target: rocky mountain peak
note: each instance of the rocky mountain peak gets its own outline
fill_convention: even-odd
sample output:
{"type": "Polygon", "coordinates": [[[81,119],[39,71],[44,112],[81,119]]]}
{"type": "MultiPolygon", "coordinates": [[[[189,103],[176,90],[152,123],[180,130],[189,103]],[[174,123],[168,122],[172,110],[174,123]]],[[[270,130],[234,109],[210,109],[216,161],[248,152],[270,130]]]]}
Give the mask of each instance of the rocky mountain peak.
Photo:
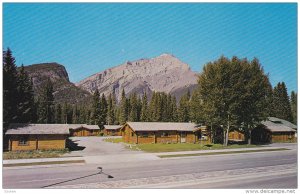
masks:
{"type": "Polygon", "coordinates": [[[116,100],[120,98],[123,87],[127,95],[135,91],[138,95],[142,95],[144,91],[149,95],[154,91],[170,93],[180,97],[182,93],[193,87],[197,84],[197,77],[195,72],[191,71],[189,66],[171,54],[164,53],[157,57],[149,59],[141,59],[134,61],[128,61],[120,65],[95,74],[75,84],[79,87],[91,93],[98,89],[100,93],[104,93],[106,95],[112,94],[116,96],[116,100]]]}
{"type": "Polygon", "coordinates": [[[66,102],[69,103],[76,103],[80,102],[85,101],[90,98],[90,93],[77,87],[72,83],[69,80],[68,74],[64,66],[55,62],[45,63],[29,65],[30,66],[24,66],[25,71],[26,71],[31,79],[33,80],[34,91],[38,96],[41,88],[46,81],[50,78],[53,84],[54,90],[53,94],[56,101],[62,103],[66,102]]]}

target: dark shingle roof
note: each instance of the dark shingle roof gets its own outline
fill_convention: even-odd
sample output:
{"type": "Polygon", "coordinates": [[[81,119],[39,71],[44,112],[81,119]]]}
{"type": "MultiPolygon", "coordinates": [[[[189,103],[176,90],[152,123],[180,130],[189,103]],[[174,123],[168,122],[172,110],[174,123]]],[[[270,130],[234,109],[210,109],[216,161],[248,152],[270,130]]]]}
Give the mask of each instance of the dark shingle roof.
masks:
{"type": "Polygon", "coordinates": [[[279,122],[288,127],[295,129],[297,129],[297,126],[290,122],[279,118],[273,117],[268,117],[268,120],[274,122],[279,122]]]}
{"type": "Polygon", "coordinates": [[[272,132],[295,132],[296,130],[292,128],[285,125],[279,123],[275,123],[271,121],[262,121],[261,123],[268,129],[272,132]]]}

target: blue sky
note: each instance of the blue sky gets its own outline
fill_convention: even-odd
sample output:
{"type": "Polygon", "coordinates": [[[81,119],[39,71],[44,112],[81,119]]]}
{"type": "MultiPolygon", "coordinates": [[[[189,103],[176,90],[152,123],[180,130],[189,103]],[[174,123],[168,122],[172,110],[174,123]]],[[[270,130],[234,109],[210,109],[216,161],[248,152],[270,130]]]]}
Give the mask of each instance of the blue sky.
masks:
{"type": "Polygon", "coordinates": [[[57,62],[66,66],[71,82],[77,82],[86,77],[110,67],[118,65],[128,60],[132,60],[155,57],[163,53],[171,53],[183,61],[189,64],[194,71],[201,72],[204,64],[217,59],[222,55],[229,57],[236,56],[251,59],[258,57],[266,72],[270,74],[270,80],[273,86],[282,81],[286,82],[289,92],[293,90],[297,91],[297,3],[282,4],[249,4],[243,3],[239,4],[225,3],[214,4],[202,3],[184,4],[180,3],[172,4],[155,3],[141,4],[134,3],[106,4],[95,3],[83,4],[44,3],[40,4],[18,3],[3,3],[3,48],[11,47],[18,65],[27,65],[45,62],[57,62]]]}

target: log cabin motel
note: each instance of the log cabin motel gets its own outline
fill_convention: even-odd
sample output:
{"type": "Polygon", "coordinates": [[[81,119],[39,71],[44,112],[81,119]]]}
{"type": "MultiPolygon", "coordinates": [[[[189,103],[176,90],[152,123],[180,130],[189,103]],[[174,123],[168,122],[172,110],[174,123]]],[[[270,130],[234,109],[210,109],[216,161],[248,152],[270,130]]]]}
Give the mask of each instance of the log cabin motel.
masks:
{"type": "Polygon", "coordinates": [[[199,126],[194,123],[188,123],[154,122],[127,122],[121,129],[121,134],[124,142],[131,143],[139,144],[148,143],[196,143],[201,141],[206,142],[211,142],[209,137],[208,132],[204,126],[199,126]]]}
{"type": "Polygon", "coordinates": [[[34,124],[14,123],[16,124],[11,124],[5,134],[5,135],[8,140],[8,150],[13,151],[44,150],[60,150],[66,148],[66,141],[69,136],[92,136],[100,134],[100,129],[98,125],[76,124],[34,124]]]}
{"type": "MultiPolygon", "coordinates": [[[[152,143],[202,143],[207,144],[211,143],[211,135],[208,126],[201,126],[194,123],[158,122],[126,122],[123,126],[115,125],[105,125],[104,133],[109,136],[114,135],[122,136],[124,142],[127,143],[139,144],[152,143]]],[[[57,150],[66,148],[66,141],[69,136],[94,136],[100,134],[100,129],[98,125],[76,124],[11,124],[5,134],[5,140],[8,140],[8,145],[5,143],[9,151],[42,150],[57,150]]],[[[269,117],[268,120],[264,121],[254,129],[252,131],[252,138],[254,143],[294,142],[297,142],[296,134],[297,126],[287,121],[273,117],[269,117]]],[[[238,130],[232,130],[229,134],[229,140],[236,141],[245,141],[245,136],[243,132],[238,130]]]]}
{"type": "Polygon", "coordinates": [[[121,136],[121,132],[120,130],[122,127],[122,125],[104,125],[104,130],[103,132],[105,136],[121,136]]]}

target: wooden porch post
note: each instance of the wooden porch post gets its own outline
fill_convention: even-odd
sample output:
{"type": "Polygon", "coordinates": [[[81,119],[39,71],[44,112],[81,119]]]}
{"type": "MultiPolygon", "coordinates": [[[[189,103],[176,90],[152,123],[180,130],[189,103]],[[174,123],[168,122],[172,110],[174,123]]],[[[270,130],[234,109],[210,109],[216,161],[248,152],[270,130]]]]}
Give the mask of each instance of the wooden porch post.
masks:
{"type": "Polygon", "coordinates": [[[8,144],[9,142],[8,146],[8,150],[11,151],[12,151],[12,148],[11,137],[9,137],[9,141],[8,144]]]}
{"type": "Polygon", "coordinates": [[[38,150],[38,135],[36,135],[36,150],[38,150]]]}

